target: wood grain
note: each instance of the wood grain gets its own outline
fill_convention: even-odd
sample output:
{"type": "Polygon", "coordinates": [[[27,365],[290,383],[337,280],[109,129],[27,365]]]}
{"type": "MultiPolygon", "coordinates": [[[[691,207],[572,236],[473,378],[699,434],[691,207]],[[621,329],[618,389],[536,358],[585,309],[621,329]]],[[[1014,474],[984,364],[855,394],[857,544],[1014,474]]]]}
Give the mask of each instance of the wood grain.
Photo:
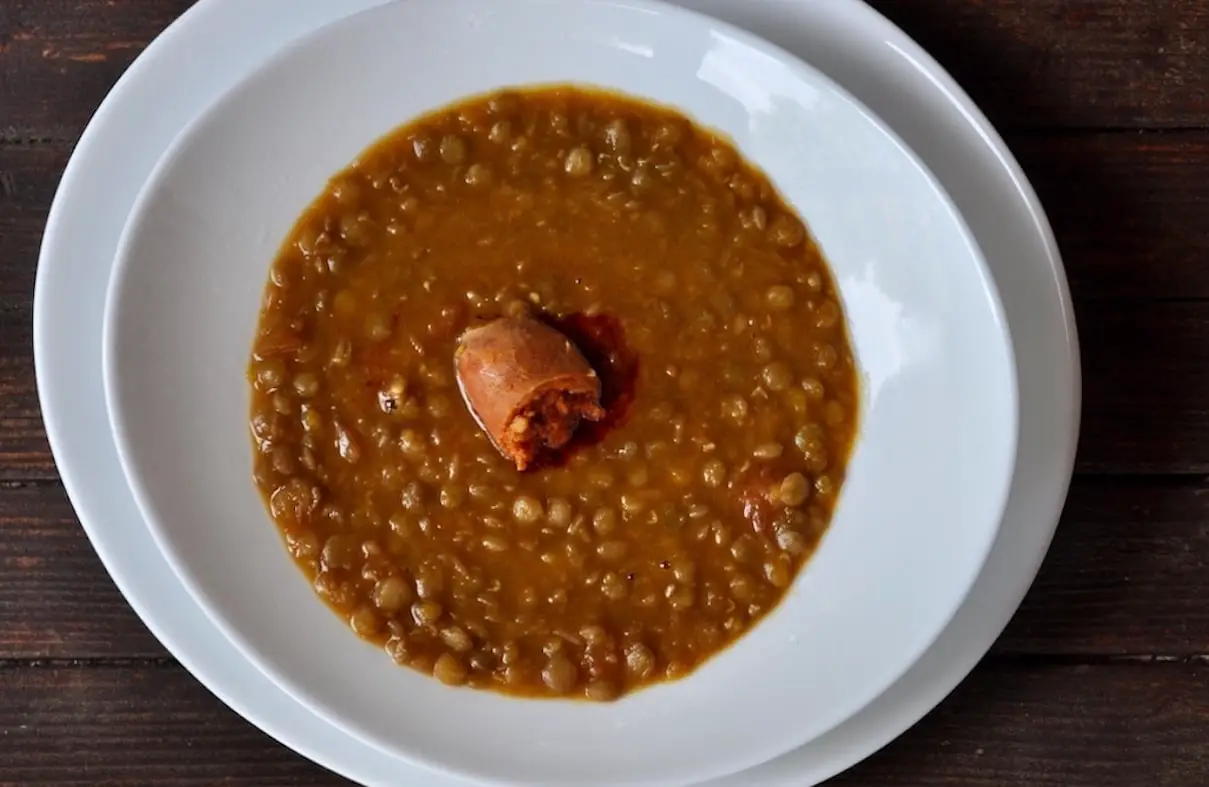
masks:
{"type": "Polygon", "coordinates": [[[1209,134],[1120,133],[1036,134],[1017,133],[1006,140],[1036,190],[1054,228],[1075,297],[1083,301],[1094,299],[1172,299],[1209,298],[1209,191],[1209,134]]]}
{"type": "Polygon", "coordinates": [[[7,308],[0,300],[0,481],[19,479],[44,479],[57,477],[44,431],[36,391],[32,354],[32,319],[28,308],[7,308]]]}
{"type": "Polygon", "coordinates": [[[1204,665],[1163,664],[1098,666],[1072,666],[984,664],[938,709],[886,749],[833,782],[828,787],[1004,787],[1020,785],[1043,787],[1197,787],[1209,783],[1209,737],[1206,733],[1209,714],[1209,669],[1204,665]]]}
{"type": "MultiPolygon", "coordinates": [[[[161,658],[167,655],[162,646],[153,638],[117,590],[83,532],[62,488],[58,483],[18,484],[0,484],[0,613],[0,660],[56,658],[92,659],[101,657],[161,658]]],[[[130,526],[143,527],[142,523],[132,522],[130,526]]]]}
{"type": "MultiPolygon", "coordinates": [[[[1033,589],[993,653],[1010,658],[1134,656],[1180,658],[1209,655],[1209,523],[1209,480],[1198,478],[1143,478],[1077,478],[1050,554],[1033,589]]],[[[158,658],[166,655],[116,590],[87,541],[61,488],[55,483],[0,485],[0,639],[0,660],[136,658],[158,658]]]]}
{"type": "Polygon", "coordinates": [[[1209,481],[1203,477],[1165,478],[1078,477],[1072,486],[1059,528],[1036,582],[993,652],[1008,656],[1151,655],[1178,658],[1209,654],[1209,517],[1209,481]]]}
{"type": "MultiPolygon", "coordinates": [[[[1209,4],[1202,0],[875,0],[871,4],[915,38],[954,74],[997,124],[1013,128],[1154,128],[1209,127],[1209,4]]],[[[108,89],[148,42],[191,4],[191,0],[8,0],[0,5],[0,107],[22,107],[20,112],[0,119],[0,141],[75,140],[108,89]]]]}
{"type": "MultiPolygon", "coordinates": [[[[67,144],[22,146],[0,145],[0,309],[7,311],[21,310],[28,315],[31,306],[38,254],[49,208],[70,152],[67,144]]],[[[0,118],[6,114],[0,108],[0,118]]]]}
{"type": "Polygon", "coordinates": [[[226,708],[179,667],[154,665],[0,668],[0,786],[13,787],[40,785],[98,787],[246,785],[250,787],[347,784],[270,740],[226,708]]]}
{"type": "Polygon", "coordinates": [[[1209,120],[1209,3],[1204,0],[870,0],[870,4],[896,23],[948,69],[997,125],[1018,128],[1152,128],[1205,127],[1209,120]]]}
{"type": "Polygon", "coordinates": [[[20,111],[0,113],[0,142],[19,144],[52,140],[75,140],[108,90],[147,44],[192,4],[192,0],[146,0],[118,2],[111,0],[6,0],[0,4],[0,108],[20,107],[20,111]]]}
{"type": "Polygon", "coordinates": [[[1094,301],[1077,304],[1076,310],[1083,355],[1084,409],[1078,461],[1079,472],[1114,474],[1209,474],[1209,327],[1209,304],[1203,301],[1128,302],[1094,301]]]}
{"type": "MultiPolygon", "coordinates": [[[[1150,665],[1072,666],[992,664],[978,671],[929,717],[877,755],[829,783],[829,787],[1005,787],[1012,784],[1045,787],[1195,787],[1209,781],[1209,743],[1205,720],[1209,715],[1209,669],[1205,665],[1171,663],[1150,665]]],[[[348,783],[286,751],[221,705],[176,665],[56,666],[0,671],[0,786],[105,787],[215,785],[266,787],[277,785],[343,785],[348,783]]]]}

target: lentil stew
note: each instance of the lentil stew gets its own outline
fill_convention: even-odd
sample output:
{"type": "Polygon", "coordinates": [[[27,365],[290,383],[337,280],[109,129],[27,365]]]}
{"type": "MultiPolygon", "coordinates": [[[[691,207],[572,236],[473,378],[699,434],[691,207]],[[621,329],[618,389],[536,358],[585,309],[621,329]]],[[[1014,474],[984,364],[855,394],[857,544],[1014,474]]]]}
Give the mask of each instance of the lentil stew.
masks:
{"type": "Polygon", "coordinates": [[[555,87],[503,91],[438,110],[387,135],[336,176],[300,218],[272,266],[249,365],[255,480],[291,554],[319,595],[358,635],[382,646],[395,661],[450,683],[536,696],[609,700],[650,683],[683,677],[750,629],[779,602],[829,526],[860,415],[856,369],[835,284],[803,223],[731,143],[667,108],[596,90],[555,87]],[[599,378],[599,406],[562,448],[522,471],[505,457],[460,399],[454,356],[467,331],[498,317],[538,319],[566,335],[599,378]]]}

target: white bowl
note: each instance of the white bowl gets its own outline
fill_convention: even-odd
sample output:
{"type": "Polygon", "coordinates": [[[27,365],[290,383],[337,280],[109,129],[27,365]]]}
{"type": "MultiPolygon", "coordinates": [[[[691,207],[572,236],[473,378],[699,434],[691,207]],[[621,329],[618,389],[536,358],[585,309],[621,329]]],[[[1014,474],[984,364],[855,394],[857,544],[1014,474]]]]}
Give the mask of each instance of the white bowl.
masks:
{"type": "Polygon", "coordinates": [[[207,110],[173,145],[148,181],[121,240],[103,337],[106,393],[119,452],[137,502],[168,561],[215,623],[262,671],[316,713],[372,745],[436,769],[484,780],[522,784],[685,784],[739,771],[798,746],[842,722],[892,683],[942,630],[975,578],[998,526],[1013,466],[1017,428],[1015,372],[1003,313],[977,248],[953,205],[914,155],[867,110],[816,71],[747,33],[682,10],[637,0],[510,0],[393,3],[346,19],[291,47],[207,110]],[[863,378],[862,429],[831,531],[783,603],[755,630],[689,678],[606,705],[520,700],[446,687],[403,668],[358,639],[319,601],[287,555],[252,482],[244,372],[269,263],[296,217],[333,174],[384,132],[426,110],[494,87],[558,81],[603,85],[672,105],[731,136],[749,158],[766,170],[808,222],[839,282],[863,378]]]}

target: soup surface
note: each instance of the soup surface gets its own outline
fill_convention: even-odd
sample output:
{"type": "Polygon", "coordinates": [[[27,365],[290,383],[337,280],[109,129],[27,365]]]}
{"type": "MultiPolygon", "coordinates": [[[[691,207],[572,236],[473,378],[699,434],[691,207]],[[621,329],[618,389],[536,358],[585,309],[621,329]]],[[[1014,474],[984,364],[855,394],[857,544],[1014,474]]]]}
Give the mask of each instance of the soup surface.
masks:
{"type": "Polygon", "coordinates": [[[841,306],[830,274],[804,226],[761,173],[742,160],[733,145],[672,111],[609,93],[569,88],[544,88],[478,97],[419,119],[381,139],[334,179],[300,219],[272,267],[249,368],[255,479],[292,555],[320,595],[362,637],[382,645],[395,661],[452,683],[522,694],[608,700],[649,683],[682,677],[751,628],[778,603],[827,528],[841,486],[858,419],[858,385],[841,306]],[[599,377],[603,419],[581,423],[568,445],[521,472],[499,452],[463,402],[455,376],[455,352],[464,333],[487,319],[529,315],[566,334],[599,377]]]}

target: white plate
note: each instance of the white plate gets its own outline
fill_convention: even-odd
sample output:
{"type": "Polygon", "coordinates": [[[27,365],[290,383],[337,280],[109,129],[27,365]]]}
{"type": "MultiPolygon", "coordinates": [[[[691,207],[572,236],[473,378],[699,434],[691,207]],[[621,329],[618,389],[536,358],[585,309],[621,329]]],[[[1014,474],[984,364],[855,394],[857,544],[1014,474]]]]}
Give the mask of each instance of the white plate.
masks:
{"type": "MultiPolygon", "coordinates": [[[[275,737],[328,767],[365,784],[450,787],[460,782],[421,773],[338,732],[300,708],[239,656],[192,603],[154,547],[126,490],[108,430],[102,401],[99,333],[109,257],[135,195],[158,156],[186,122],[253,65],[305,30],[376,1],[203,0],[142,56],[99,112],[77,148],[52,211],[39,271],[35,305],[35,346],[44,414],[63,480],[94,545],[127,598],[164,644],[219,697],[275,737]],[[195,69],[197,52],[224,51],[206,70],[195,69]]],[[[977,110],[930,58],[892,26],[859,3],[697,1],[693,3],[802,52],[880,113],[919,152],[960,205],[996,276],[1015,338],[1022,396],[1021,448],[1007,516],[984,571],[953,623],[908,674],[857,716],[811,744],[751,771],[712,785],[800,785],[817,782],[857,762],[913,724],[959,682],[996,637],[1031,582],[1052,534],[1069,479],[1078,424],[1078,353],[1064,277],[1045,218],[1013,160],[977,110]]]]}
{"type": "MultiPolygon", "coordinates": [[[[215,103],[172,144],[137,200],[119,247],[105,324],[104,373],[113,431],[133,494],[165,556],[214,622],[264,672],[315,713],[385,751],[463,777],[521,785],[686,785],[735,773],[778,756],[831,729],[892,685],[943,630],[979,573],[1002,517],[1015,459],[1017,419],[1013,356],[999,302],[980,254],[948,198],[904,145],[863,107],[815,70],[746,32],[677,7],[643,0],[447,0],[394,3],[351,16],[290,47],[215,103]],[[863,379],[859,435],[829,533],[783,602],[753,630],[690,677],[607,703],[519,701],[490,692],[453,689],[394,664],[385,652],[353,636],[315,595],[286,552],[251,476],[246,366],[270,263],[297,218],[332,176],[399,123],[460,98],[507,86],[560,82],[597,85],[671,105],[730,137],[804,216],[837,277],[863,379]]],[[[622,427],[619,438],[644,440],[622,427]]]]}

